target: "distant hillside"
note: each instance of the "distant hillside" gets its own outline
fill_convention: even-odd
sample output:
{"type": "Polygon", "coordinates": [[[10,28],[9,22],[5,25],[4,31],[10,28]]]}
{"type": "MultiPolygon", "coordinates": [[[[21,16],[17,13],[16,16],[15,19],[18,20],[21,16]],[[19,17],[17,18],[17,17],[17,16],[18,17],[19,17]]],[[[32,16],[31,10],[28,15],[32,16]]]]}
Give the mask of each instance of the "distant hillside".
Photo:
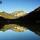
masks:
{"type": "MultiPolygon", "coordinates": [[[[6,25],[1,29],[0,28],[1,31],[5,31],[9,29],[13,30],[14,31],[20,32],[24,32],[24,29],[28,29],[27,28],[31,31],[39,35],[40,35],[40,7],[38,7],[38,8],[28,14],[27,14],[23,11],[18,11],[14,12],[11,14],[9,14],[5,12],[0,12],[0,16],[1,16],[5,18],[11,19],[15,19],[14,22],[16,24],[12,24],[6,25]],[[16,18],[17,18],[17,19],[16,20],[16,18]]],[[[0,18],[1,18],[2,17],[0,17],[0,18]]],[[[9,21],[8,20],[8,22],[9,22],[9,21]]]]}
{"type": "Polygon", "coordinates": [[[0,12],[0,16],[1,16],[5,18],[12,19],[14,17],[12,15],[5,12],[0,12]]]}
{"type": "Polygon", "coordinates": [[[23,11],[16,11],[10,14],[5,12],[0,12],[0,16],[1,16],[8,19],[14,19],[25,15],[26,13],[23,11]]]}
{"type": "Polygon", "coordinates": [[[16,11],[14,12],[10,15],[15,16],[13,18],[15,19],[20,17],[23,16],[27,15],[28,14],[23,11],[16,11]]]}
{"type": "MultiPolygon", "coordinates": [[[[16,11],[10,14],[5,12],[0,12],[0,16],[8,19],[15,19],[25,15],[26,13],[23,11],[16,11]]],[[[17,32],[21,32],[25,31],[25,28],[18,26],[20,25],[12,24],[8,24],[10,25],[5,25],[1,30],[1,31],[5,31],[9,29],[13,30],[17,32]]]]}

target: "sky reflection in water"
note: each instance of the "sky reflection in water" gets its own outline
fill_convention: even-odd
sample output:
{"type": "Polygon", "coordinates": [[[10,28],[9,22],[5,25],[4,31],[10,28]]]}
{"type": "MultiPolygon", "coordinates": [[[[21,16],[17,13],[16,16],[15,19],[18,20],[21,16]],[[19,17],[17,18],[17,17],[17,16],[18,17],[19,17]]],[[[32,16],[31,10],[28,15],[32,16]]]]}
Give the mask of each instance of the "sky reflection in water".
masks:
{"type": "Polygon", "coordinates": [[[37,35],[33,32],[29,31],[29,30],[25,32],[17,32],[10,30],[9,30],[5,32],[0,31],[0,40],[40,40],[40,36],[37,35]]]}

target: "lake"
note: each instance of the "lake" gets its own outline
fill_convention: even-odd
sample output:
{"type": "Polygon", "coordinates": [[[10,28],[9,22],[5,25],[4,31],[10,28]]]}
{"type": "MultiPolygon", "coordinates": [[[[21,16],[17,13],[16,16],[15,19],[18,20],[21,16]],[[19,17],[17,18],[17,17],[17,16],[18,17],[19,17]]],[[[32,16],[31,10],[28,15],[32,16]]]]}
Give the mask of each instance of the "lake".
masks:
{"type": "Polygon", "coordinates": [[[28,30],[24,32],[17,32],[10,30],[8,30],[4,32],[0,31],[0,40],[40,40],[40,36],[39,36],[33,32],[29,30],[28,30]]]}

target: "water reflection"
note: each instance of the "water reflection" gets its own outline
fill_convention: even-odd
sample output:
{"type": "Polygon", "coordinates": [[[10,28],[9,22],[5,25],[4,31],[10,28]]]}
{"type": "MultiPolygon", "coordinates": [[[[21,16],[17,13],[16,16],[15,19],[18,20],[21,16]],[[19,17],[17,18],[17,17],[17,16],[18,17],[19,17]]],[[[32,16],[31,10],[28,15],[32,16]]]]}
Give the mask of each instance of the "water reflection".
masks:
{"type": "Polygon", "coordinates": [[[5,32],[0,32],[0,40],[14,40],[12,39],[19,40],[40,40],[40,36],[37,36],[40,35],[40,21],[39,23],[40,19],[40,15],[39,17],[40,13],[40,7],[35,10],[31,12],[27,15],[19,18],[17,19],[5,19],[1,17],[0,18],[0,29],[2,29],[5,24],[15,24],[26,27],[27,28],[32,31],[20,32],[15,32],[10,30],[5,32]],[[37,33],[38,35],[36,35],[37,33]],[[35,33],[36,33],[36,34],[35,35],[35,33]]]}
{"type": "MultiPolygon", "coordinates": [[[[10,24],[14,24],[22,26],[25,28],[26,28],[39,35],[40,35],[40,15],[39,17],[40,13],[40,7],[38,7],[38,8],[29,13],[24,16],[20,17],[16,19],[8,19],[1,17],[0,18],[0,29],[4,28],[4,25],[10,24]]],[[[9,27],[9,26],[8,25],[8,27],[9,27]]]]}
{"type": "Polygon", "coordinates": [[[0,40],[40,40],[40,36],[36,35],[35,33],[28,30],[25,32],[17,32],[10,30],[8,30],[5,32],[0,31],[0,40]]]}

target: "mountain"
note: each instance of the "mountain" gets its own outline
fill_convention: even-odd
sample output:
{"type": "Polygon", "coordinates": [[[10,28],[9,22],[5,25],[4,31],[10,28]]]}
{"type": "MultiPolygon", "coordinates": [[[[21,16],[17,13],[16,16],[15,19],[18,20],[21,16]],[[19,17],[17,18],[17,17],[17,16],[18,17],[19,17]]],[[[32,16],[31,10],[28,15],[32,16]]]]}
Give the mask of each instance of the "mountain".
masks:
{"type": "Polygon", "coordinates": [[[25,28],[27,28],[31,31],[39,35],[40,35],[40,7],[37,8],[31,12],[27,14],[24,16],[18,18],[14,20],[14,23],[18,25],[23,26],[25,28]]]}
{"type": "Polygon", "coordinates": [[[0,12],[0,16],[1,16],[8,19],[15,19],[25,15],[27,14],[23,11],[16,11],[14,12],[9,14],[9,13],[4,12],[0,12]]]}
{"type": "MultiPolygon", "coordinates": [[[[14,12],[10,14],[5,12],[0,12],[0,21],[2,19],[3,20],[3,18],[5,18],[5,19],[16,19],[16,18],[19,18],[19,17],[24,16],[23,14],[25,13],[21,11],[16,11],[15,13],[14,12]],[[2,18],[2,17],[4,17],[2,18]]],[[[19,25],[16,25],[16,24],[8,24],[8,25],[4,25],[2,29],[0,29],[1,31],[5,31],[9,29],[13,30],[18,32],[23,32],[25,30],[25,28],[23,28],[22,26],[20,27],[19,25]],[[22,29],[21,29],[22,28],[22,29]]],[[[0,28],[4,23],[2,23],[2,25],[0,24],[0,28]]]]}
{"type": "Polygon", "coordinates": [[[14,18],[15,19],[21,17],[21,16],[25,16],[27,13],[23,11],[16,11],[14,12],[10,15],[14,15],[13,19],[14,18]]]}
{"type": "Polygon", "coordinates": [[[1,16],[8,19],[12,19],[14,17],[12,15],[5,12],[0,12],[0,16],[1,16]]]}
{"type": "MultiPolygon", "coordinates": [[[[24,15],[23,14],[21,14],[21,12],[15,12],[16,14],[14,14],[12,13],[11,16],[13,16],[13,18],[11,19],[11,22],[12,24],[9,23],[9,25],[5,25],[1,30],[6,30],[7,29],[8,30],[8,29],[11,29],[17,31],[17,32],[23,32],[24,31],[24,27],[25,29],[29,29],[31,31],[37,34],[40,35],[40,7],[37,8],[31,12],[29,13],[24,15]],[[13,15],[16,15],[16,16],[13,16],[13,15]],[[22,17],[21,15],[23,15],[22,17]],[[12,21],[14,21],[12,22],[12,21]],[[20,13],[20,14],[19,13],[20,13]]],[[[10,19],[9,19],[10,20],[10,19]]]]}

